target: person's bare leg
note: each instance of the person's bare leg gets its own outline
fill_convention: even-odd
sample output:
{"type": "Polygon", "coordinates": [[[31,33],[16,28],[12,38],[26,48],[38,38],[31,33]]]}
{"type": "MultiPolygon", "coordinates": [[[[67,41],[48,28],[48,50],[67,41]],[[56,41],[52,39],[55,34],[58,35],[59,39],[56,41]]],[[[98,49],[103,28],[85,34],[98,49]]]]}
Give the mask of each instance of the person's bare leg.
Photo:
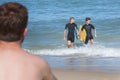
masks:
{"type": "Polygon", "coordinates": [[[95,44],[94,43],[94,40],[92,38],[90,41],[91,45],[95,44]]]}
{"type": "Polygon", "coordinates": [[[74,47],[74,43],[71,43],[71,47],[74,47]]]}
{"type": "Polygon", "coordinates": [[[68,48],[71,47],[71,41],[68,41],[68,48]]]}

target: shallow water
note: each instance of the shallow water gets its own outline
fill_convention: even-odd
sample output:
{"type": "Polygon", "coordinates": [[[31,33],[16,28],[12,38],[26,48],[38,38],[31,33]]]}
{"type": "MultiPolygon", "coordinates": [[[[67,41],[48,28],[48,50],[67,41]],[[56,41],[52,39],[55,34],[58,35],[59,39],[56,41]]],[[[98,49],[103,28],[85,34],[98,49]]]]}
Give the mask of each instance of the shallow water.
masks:
{"type": "Polygon", "coordinates": [[[120,59],[118,58],[109,57],[105,58],[98,57],[94,58],[96,57],[81,57],[80,55],[77,55],[73,56],[60,56],[62,57],[58,56],[48,56],[50,57],[46,56],[41,56],[47,60],[52,68],[66,69],[83,71],[90,71],[101,72],[116,73],[120,73],[120,59]]]}

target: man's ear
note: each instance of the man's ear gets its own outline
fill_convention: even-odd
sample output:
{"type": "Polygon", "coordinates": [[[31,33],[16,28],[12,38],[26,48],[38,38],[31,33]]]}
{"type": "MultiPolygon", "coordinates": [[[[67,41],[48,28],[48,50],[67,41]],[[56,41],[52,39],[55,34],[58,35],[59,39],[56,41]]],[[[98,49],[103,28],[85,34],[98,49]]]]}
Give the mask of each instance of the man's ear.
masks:
{"type": "Polygon", "coordinates": [[[24,38],[27,34],[28,30],[26,27],[23,33],[24,38]]]}

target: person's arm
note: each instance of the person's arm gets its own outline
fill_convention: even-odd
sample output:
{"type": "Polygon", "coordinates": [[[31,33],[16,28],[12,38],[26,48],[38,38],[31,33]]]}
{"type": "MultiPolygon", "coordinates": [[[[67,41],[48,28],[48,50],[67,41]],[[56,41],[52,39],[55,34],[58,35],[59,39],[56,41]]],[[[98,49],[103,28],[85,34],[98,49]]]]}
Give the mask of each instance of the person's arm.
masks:
{"type": "Polygon", "coordinates": [[[64,31],[64,40],[66,40],[66,28],[64,31]]]}
{"type": "Polygon", "coordinates": [[[96,33],[96,29],[94,29],[94,37],[97,37],[96,33]]]}
{"type": "Polygon", "coordinates": [[[64,40],[66,40],[66,35],[67,23],[64,30],[64,40]]]}
{"type": "Polygon", "coordinates": [[[79,30],[76,24],[76,30],[79,36],[79,30]]]}
{"type": "Polygon", "coordinates": [[[96,29],[91,23],[91,25],[94,30],[94,37],[97,37],[96,33],[96,29]]]}

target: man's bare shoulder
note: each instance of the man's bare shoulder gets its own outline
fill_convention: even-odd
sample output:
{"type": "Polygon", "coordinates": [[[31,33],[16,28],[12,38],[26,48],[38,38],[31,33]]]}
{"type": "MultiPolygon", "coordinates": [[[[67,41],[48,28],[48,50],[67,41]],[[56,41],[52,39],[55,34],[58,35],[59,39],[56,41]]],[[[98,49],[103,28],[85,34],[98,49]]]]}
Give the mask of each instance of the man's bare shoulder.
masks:
{"type": "Polygon", "coordinates": [[[26,52],[29,56],[30,58],[38,62],[45,62],[45,60],[41,57],[37,55],[27,52],[26,52]]]}
{"type": "Polygon", "coordinates": [[[37,55],[35,55],[31,53],[28,53],[27,51],[28,56],[29,54],[29,59],[30,59],[39,65],[40,68],[50,67],[49,66],[48,64],[47,61],[44,61],[46,60],[41,57],[37,55]]]}
{"type": "Polygon", "coordinates": [[[53,74],[48,63],[46,62],[48,61],[46,61],[42,58],[39,56],[35,56],[37,55],[30,54],[32,58],[36,63],[37,61],[37,63],[39,67],[40,72],[43,74],[44,78],[44,80],[57,80],[53,74]]]}

